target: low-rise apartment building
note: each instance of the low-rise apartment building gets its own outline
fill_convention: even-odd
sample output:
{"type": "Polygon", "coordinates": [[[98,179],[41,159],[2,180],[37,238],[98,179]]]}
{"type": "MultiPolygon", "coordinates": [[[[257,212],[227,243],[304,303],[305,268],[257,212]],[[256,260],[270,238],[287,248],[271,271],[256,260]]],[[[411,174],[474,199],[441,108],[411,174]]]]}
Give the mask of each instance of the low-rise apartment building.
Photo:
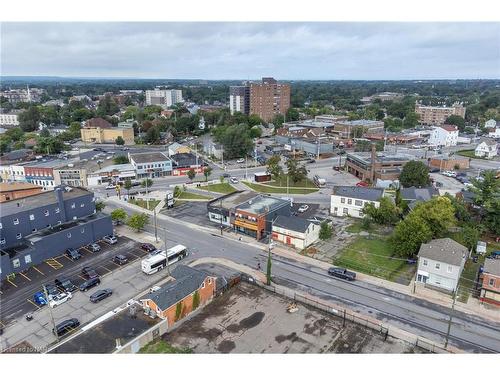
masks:
{"type": "Polygon", "coordinates": [[[496,305],[500,307],[500,259],[492,259],[486,258],[484,263],[484,267],[482,276],[482,280],[480,296],[480,301],[487,303],[496,305]]]}
{"type": "Polygon", "coordinates": [[[331,206],[330,213],[334,216],[347,216],[360,218],[364,217],[363,209],[367,204],[372,203],[376,207],[381,206],[379,201],[384,195],[384,190],[380,188],[374,188],[351,186],[337,186],[333,188],[331,199],[331,206]]]}
{"type": "Polygon", "coordinates": [[[448,147],[457,145],[459,132],[457,127],[453,125],[443,125],[441,126],[434,127],[429,139],[428,143],[433,146],[437,146],[448,147]]]}
{"type": "Polygon", "coordinates": [[[279,216],[272,222],[272,238],[273,240],[301,250],[306,248],[315,242],[319,239],[320,225],[296,216],[279,216]]]}
{"type": "Polygon", "coordinates": [[[0,126],[2,127],[9,128],[19,126],[18,116],[21,111],[11,111],[13,112],[1,113],[0,114],[0,126]]]}
{"type": "Polygon", "coordinates": [[[436,126],[443,125],[448,117],[452,115],[456,115],[465,118],[465,113],[466,109],[463,107],[462,103],[454,103],[451,107],[441,106],[427,106],[420,104],[422,103],[417,102],[415,106],[415,111],[419,116],[419,122],[424,125],[432,125],[436,126]]]}

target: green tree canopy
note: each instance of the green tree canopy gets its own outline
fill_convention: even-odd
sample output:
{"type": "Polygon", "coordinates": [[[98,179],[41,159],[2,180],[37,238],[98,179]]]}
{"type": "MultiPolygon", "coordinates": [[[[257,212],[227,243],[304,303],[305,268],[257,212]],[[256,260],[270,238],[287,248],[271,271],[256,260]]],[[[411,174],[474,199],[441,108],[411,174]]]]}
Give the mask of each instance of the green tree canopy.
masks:
{"type": "Polygon", "coordinates": [[[114,222],[115,221],[125,222],[127,218],[127,214],[125,210],[121,208],[120,208],[113,210],[111,213],[111,218],[114,222]]]}
{"type": "Polygon", "coordinates": [[[390,239],[391,244],[395,253],[400,256],[411,257],[417,253],[421,244],[427,242],[432,239],[432,232],[427,223],[427,222],[418,215],[410,213],[405,219],[397,224],[393,233],[390,239]]]}
{"type": "Polygon", "coordinates": [[[423,162],[419,161],[412,160],[405,164],[400,175],[399,179],[403,187],[424,187],[430,185],[429,170],[423,162]]]}
{"type": "Polygon", "coordinates": [[[127,225],[139,232],[144,229],[144,228],[149,222],[149,217],[148,215],[144,213],[139,213],[141,214],[134,214],[130,216],[127,222],[127,225]]]}
{"type": "Polygon", "coordinates": [[[126,143],[125,142],[122,136],[118,136],[115,141],[116,144],[122,146],[126,143]]]}
{"type": "Polygon", "coordinates": [[[328,240],[332,235],[332,229],[330,225],[325,221],[324,221],[320,224],[320,228],[319,237],[321,240],[328,240]]]}
{"type": "Polygon", "coordinates": [[[119,155],[115,157],[114,156],[113,161],[115,165],[120,164],[125,164],[129,163],[127,156],[123,155],[119,155]]]}
{"type": "Polygon", "coordinates": [[[305,180],[307,177],[307,170],[305,166],[303,165],[299,165],[298,161],[294,159],[288,159],[286,163],[287,170],[287,174],[292,180],[295,183],[305,180]]]}
{"type": "Polygon", "coordinates": [[[186,174],[188,178],[192,181],[195,177],[196,176],[196,172],[195,169],[192,168],[188,170],[186,174]]]}
{"type": "Polygon", "coordinates": [[[400,219],[400,210],[395,204],[390,197],[381,197],[379,207],[377,207],[372,203],[367,204],[363,209],[363,213],[372,219],[376,223],[384,225],[393,225],[397,223],[400,219]]]}
{"type": "Polygon", "coordinates": [[[22,112],[18,115],[18,119],[20,127],[23,131],[28,132],[34,131],[38,129],[39,124],[41,116],[38,107],[31,105],[29,108],[22,112]]]}
{"type": "Polygon", "coordinates": [[[280,164],[281,159],[279,155],[274,155],[267,160],[267,164],[266,172],[272,176],[275,179],[279,178],[279,177],[283,172],[283,170],[280,164]]]}
{"type": "Polygon", "coordinates": [[[456,115],[452,115],[447,118],[446,117],[445,123],[448,124],[457,126],[460,131],[464,131],[465,127],[465,119],[460,116],[456,115]]]}

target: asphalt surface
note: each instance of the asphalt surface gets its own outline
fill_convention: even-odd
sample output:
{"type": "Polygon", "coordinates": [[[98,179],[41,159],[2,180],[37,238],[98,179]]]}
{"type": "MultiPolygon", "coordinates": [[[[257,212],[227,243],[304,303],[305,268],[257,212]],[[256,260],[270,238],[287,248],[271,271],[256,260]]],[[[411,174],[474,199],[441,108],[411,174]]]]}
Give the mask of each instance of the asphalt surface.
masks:
{"type": "MultiPolygon", "coordinates": [[[[371,315],[390,324],[443,344],[447,331],[450,309],[442,306],[359,281],[349,282],[329,277],[323,270],[304,263],[298,262],[273,254],[273,275],[276,283],[292,287],[323,298],[333,300],[365,315],[371,315]]],[[[161,238],[165,235],[162,228],[166,228],[166,235],[168,240],[186,245],[190,250],[190,260],[202,257],[210,257],[225,258],[256,269],[258,261],[264,265],[268,257],[266,252],[234,239],[194,229],[175,220],[158,218],[158,225],[161,238]]],[[[451,326],[449,344],[471,352],[500,352],[500,323],[494,322],[470,315],[455,311],[451,326]]],[[[153,234],[154,228],[150,225],[145,229],[153,234]]],[[[119,203],[109,202],[110,209],[119,203]]]]}

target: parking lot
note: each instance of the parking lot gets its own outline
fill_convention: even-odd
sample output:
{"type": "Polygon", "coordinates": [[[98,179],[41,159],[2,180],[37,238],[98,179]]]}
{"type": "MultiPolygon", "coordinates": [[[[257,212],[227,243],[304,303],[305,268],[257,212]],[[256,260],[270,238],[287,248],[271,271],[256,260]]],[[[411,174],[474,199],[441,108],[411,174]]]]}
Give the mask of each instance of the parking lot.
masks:
{"type": "Polygon", "coordinates": [[[43,289],[42,284],[54,283],[55,279],[61,276],[68,277],[76,287],[81,284],[85,279],[81,273],[83,267],[88,266],[93,267],[100,276],[104,276],[122,267],[112,261],[113,257],[118,254],[123,254],[132,262],[146,255],[146,251],[141,249],[137,243],[122,236],[115,245],[110,245],[102,241],[98,242],[101,247],[101,251],[93,253],[85,247],[79,249],[82,256],[79,260],[72,260],[65,254],[48,260],[16,275],[12,281],[3,281],[1,285],[1,296],[0,323],[2,328],[25,314],[47,308],[44,306],[40,307],[33,300],[33,295],[43,289]]]}

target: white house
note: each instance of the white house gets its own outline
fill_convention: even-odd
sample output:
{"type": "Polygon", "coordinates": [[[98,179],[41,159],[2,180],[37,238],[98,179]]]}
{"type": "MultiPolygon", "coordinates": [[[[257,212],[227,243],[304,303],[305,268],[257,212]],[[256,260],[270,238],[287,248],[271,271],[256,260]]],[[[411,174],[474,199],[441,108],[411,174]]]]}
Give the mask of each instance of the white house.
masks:
{"type": "Polygon", "coordinates": [[[273,221],[272,234],[273,241],[277,241],[301,250],[307,247],[319,239],[320,225],[313,223],[306,219],[294,216],[286,217],[288,216],[279,216],[273,221]]]}
{"type": "Polygon", "coordinates": [[[379,200],[384,196],[384,189],[378,188],[371,188],[351,186],[335,186],[331,196],[331,214],[335,216],[348,216],[360,218],[365,217],[361,210],[369,203],[373,203],[377,208],[380,205],[379,200]]]}
{"type": "Polygon", "coordinates": [[[497,128],[490,128],[487,135],[485,136],[490,138],[499,139],[500,137],[500,127],[495,127],[497,128]]]}
{"type": "Polygon", "coordinates": [[[489,159],[494,157],[497,156],[497,143],[494,141],[487,140],[489,141],[484,141],[482,142],[476,147],[475,152],[475,156],[480,157],[484,157],[489,159]]]}
{"type": "Polygon", "coordinates": [[[466,247],[449,238],[440,238],[421,245],[418,255],[418,265],[416,281],[421,283],[452,292],[456,290],[463,269],[468,255],[468,251],[466,247]]]}
{"type": "Polygon", "coordinates": [[[446,147],[453,146],[457,145],[459,132],[457,127],[453,125],[441,125],[443,126],[434,127],[429,139],[428,144],[435,146],[442,146],[446,147]]]}
{"type": "Polygon", "coordinates": [[[497,127],[497,121],[493,119],[489,119],[491,120],[486,121],[484,127],[487,128],[493,128],[497,127]]]}

